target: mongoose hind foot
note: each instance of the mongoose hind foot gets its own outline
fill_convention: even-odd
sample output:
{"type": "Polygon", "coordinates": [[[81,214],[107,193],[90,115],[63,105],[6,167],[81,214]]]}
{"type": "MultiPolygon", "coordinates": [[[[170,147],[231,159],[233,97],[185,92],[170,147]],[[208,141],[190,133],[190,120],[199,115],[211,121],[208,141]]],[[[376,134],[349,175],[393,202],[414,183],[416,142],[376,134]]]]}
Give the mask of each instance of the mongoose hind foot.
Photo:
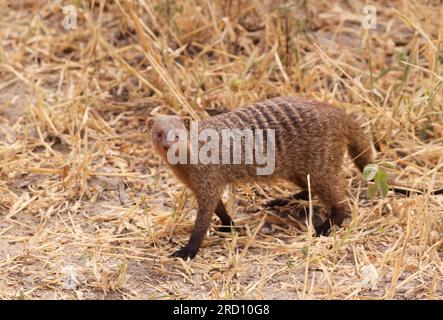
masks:
{"type": "Polygon", "coordinates": [[[330,219],[328,219],[322,223],[321,224],[314,227],[315,231],[315,236],[317,237],[322,236],[326,236],[330,234],[331,230],[331,223],[330,219]]]}

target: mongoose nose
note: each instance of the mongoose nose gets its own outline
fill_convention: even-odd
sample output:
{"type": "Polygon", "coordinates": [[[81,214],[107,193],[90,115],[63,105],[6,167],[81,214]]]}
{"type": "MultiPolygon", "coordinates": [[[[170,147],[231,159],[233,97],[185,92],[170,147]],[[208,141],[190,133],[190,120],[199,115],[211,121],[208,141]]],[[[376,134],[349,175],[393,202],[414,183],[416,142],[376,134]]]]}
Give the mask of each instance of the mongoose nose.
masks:
{"type": "Polygon", "coordinates": [[[165,146],[163,147],[165,151],[168,151],[169,150],[169,146],[165,146]]]}

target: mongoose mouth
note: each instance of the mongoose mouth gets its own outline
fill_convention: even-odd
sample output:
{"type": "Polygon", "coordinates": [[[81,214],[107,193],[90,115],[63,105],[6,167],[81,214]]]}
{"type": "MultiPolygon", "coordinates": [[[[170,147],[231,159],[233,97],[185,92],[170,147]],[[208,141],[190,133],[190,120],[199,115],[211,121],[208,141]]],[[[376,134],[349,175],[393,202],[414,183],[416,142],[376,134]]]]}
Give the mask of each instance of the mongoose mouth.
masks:
{"type": "Polygon", "coordinates": [[[165,153],[167,153],[174,143],[165,143],[167,144],[163,144],[162,149],[163,149],[165,153]]]}
{"type": "Polygon", "coordinates": [[[172,140],[167,140],[167,141],[162,143],[163,149],[166,152],[168,152],[172,145],[178,142],[178,138],[176,138],[171,141],[172,140]]]}

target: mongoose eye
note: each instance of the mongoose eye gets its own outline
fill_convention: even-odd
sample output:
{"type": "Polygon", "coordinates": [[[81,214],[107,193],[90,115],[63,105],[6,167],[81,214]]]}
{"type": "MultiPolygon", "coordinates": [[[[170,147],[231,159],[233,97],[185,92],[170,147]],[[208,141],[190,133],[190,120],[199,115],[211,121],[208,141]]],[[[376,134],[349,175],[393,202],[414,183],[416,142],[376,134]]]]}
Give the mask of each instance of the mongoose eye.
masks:
{"type": "Polygon", "coordinates": [[[162,133],[160,132],[158,132],[157,135],[158,138],[161,138],[162,137],[162,133]]]}

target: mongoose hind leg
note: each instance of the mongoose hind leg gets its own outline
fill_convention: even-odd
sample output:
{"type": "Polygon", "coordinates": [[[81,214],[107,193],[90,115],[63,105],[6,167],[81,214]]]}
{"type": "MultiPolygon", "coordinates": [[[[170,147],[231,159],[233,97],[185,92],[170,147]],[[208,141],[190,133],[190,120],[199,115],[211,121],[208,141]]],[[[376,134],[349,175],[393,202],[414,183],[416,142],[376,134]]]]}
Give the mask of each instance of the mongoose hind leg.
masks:
{"type": "Polygon", "coordinates": [[[218,216],[221,221],[222,226],[218,227],[217,230],[223,232],[231,232],[231,230],[234,225],[234,223],[232,219],[227,212],[226,208],[221,199],[219,199],[217,206],[215,210],[216,215],[218,216]]]}
{"type": "Polygon", "coordinates": [[[325,176],[321,180],[313,179],[313,189],[327,209],[329,216],[323,223],[315,227],[316,234],[317,236],[330,234],[329,233],[332,226],[341,226],[344,219],[349,213],[349,209],[347,205],[344,201],[345,197],[344,179],[340,177],[335,177],[335,181],[325,176]]]}

